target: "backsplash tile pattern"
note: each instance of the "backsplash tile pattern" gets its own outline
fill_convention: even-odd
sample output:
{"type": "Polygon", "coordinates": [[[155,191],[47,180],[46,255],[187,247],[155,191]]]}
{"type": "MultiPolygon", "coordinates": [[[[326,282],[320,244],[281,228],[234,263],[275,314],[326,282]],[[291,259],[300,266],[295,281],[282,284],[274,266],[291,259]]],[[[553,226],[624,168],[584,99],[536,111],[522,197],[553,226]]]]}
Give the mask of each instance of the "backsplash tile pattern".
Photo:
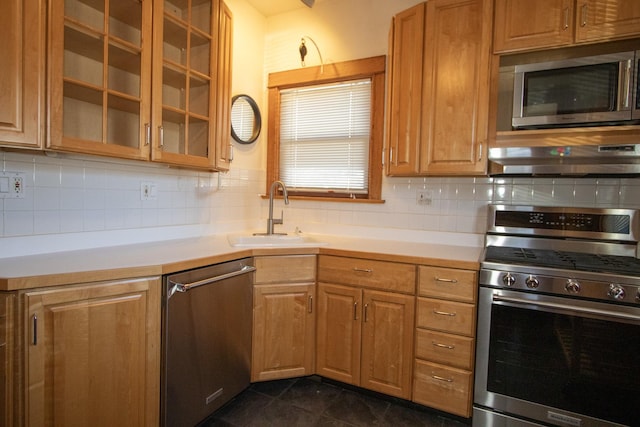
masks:
{"type": "MultiPolygon", "coordinates": [[[[260,196],[266,188],[264,170],[233,170],[227,173],[210,173],[168,168],[157,165],[89,158],[6,152],[0,152],[1,171],[22,172],[26,174],[25,197],[21,199],[0,199],[0,237],[50,235],[107,231],[146,229],[157,227],[193,225],[208,225],[216,234],[263,227],[268,213],[268,202],[260,196]],[[153,182],[158,188],[158,199],[142,201],[140,195],[141,182],[153,182]]],[[[274,211],[277,218],[283,209],[287,230],[303,224],[327,224],[409,230],[454,232],[483,234],[486,226],[487,204],[494,203],[640,208],[640,178],[393,178],[384,178],[383,188],[384,203],[337,203],[293,200],[287,207],[278,199],[274,211]],[[430,190],[431,204],[417,204],[417,191],[430,190]]]]}

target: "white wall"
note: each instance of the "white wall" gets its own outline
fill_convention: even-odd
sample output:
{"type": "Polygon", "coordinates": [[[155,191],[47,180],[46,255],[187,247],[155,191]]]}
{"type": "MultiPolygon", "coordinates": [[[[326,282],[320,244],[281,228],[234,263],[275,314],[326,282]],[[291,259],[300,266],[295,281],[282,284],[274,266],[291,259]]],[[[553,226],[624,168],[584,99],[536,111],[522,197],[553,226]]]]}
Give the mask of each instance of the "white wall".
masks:
{"type": "MultiPolygon", "coordinates": [[[[267,215],[267,203],[260,196],[265,190],[266,132],[265,127],[256,144],[235,146],[235,157],[231,171],[223,174],[188,171],[144,163],[63,155],[52,157],[30,153],[0,152],[0,170],[26,173],[25,199],[0,199],[0,257],[90,247],[262,228],[267,215]],[[143,180],[157,183],[159,191],[158,200],[140,201],[140,184],[143,180]]],[[[284,210],[285,230],[293,230],[297,225],[304,231],[335,231],[371,236],[390,236],[413,240],[430,238],[434,231],[481,235],[485,230],[487,204],[492,202],[640,208],[640,179],[444,178],[385,178],[383,182],[383,204],[294,201],[286,207],[278,200],[275,211],[284,210]],[[427,206],[416,204],[416,192],[425,188],[433,191],[432,204],[427,206]]],[[[386,54],[389,25],[392,14],[416,4],[418,0],[322,0],[311,9],[303,8],[297,11],[266,19],[243,0],[226,0],[234,15],[233,94],[245,93],[254,97],[262,108],[266,125],[266,77],[269,72],[299,67],[298,45],[302,36],[310,36],[318,45],[326,63],[386,54]]],[[[319,65],[316,49],[309,44],[308,66],[319,65]]]]}

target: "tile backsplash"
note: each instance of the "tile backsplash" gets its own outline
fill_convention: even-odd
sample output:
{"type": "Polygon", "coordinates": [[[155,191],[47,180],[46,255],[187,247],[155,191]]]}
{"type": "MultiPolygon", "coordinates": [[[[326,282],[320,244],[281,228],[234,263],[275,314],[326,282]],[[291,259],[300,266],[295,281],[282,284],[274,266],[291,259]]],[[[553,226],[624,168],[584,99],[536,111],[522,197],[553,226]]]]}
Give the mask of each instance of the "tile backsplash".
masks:
{"type": "MultiPolygon", "coordinates": [[[[0,152],[0,171],[25,173],[25,197],[21,199],[0,199],[0,241],[18,237],[69,234],[81,239],[88,233],[198,225],[207,227],[211,232],[220,233],[263,227],[268,211],[267,202],[259,196],[265,192],[264,170],[233,170],[227,173],[212,173],[191,171],[135,162],[115,161],[89,157],[53,156],[26,153],[0,152]],[[157,197],[141,201],[141,183],[152,183],[157,189],[157,197]]],[[[285,227],[308,225],[373,227],[377,228],[483,234],[486,226],[486,206],[490,203],[640,208],[640,178],[496,178],[385,178],[383,182],[383,197],[386,203],[350,203],[295,201],[285,207],[280,200],[276,202],[276,215],[285,210],[285,227]],[[418,192],[428,195],[426,203],[417,203],[418,192]]]]}

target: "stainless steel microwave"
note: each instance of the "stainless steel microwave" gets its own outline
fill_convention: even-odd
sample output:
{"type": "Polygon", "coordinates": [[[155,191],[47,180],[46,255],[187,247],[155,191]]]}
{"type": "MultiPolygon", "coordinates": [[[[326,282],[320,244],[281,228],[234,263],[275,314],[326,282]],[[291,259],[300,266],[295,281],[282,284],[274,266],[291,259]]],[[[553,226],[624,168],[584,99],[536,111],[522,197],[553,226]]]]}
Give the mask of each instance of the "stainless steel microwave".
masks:
{"type": "Polygon", "coordinates": [[[640,51],[619,53],[520,65],[515,66],[514,79],[512,127],[516,129],[629,124],[640,121],[639,69],[640,51]]]}

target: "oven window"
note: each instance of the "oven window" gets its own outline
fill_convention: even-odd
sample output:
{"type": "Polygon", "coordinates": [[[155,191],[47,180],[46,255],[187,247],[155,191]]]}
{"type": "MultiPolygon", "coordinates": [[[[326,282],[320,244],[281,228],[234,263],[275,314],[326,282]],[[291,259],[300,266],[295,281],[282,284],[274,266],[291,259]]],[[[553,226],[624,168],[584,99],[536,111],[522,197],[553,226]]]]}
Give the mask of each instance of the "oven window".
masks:
{"type": "Polygon", "coordinates": [[[570,114],[615,111],[618,79],[618,62],[531,72],[524,73],[523,117],[570,114]]]}
{"type": "Polygon", "coordinates": [[[492,308],[488,379],[488,391],[623,424],[636,425],[640,419],[640,325],[634,325],[493,304],[492,308]]]}

